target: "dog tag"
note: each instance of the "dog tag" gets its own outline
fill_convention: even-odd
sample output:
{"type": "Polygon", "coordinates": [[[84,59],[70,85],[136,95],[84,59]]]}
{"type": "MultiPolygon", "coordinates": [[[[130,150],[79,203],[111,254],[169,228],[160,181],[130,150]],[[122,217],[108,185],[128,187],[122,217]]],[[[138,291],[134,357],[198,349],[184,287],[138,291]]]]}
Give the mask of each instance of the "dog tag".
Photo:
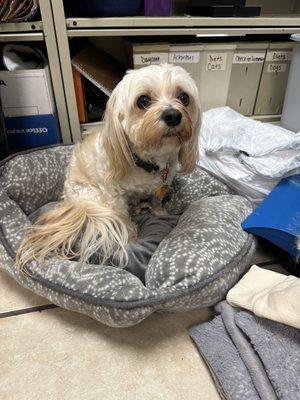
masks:
{"type": "Polygon", "coordinates": [[[166,204],[171,198],[171,190],[168,184],[155,189],[155,197],[160,201],[162,205],[166,204]]]}
{"type": "Polygon", "coordinates": [[[166,192],[161,200],[161,204],[164,205],[171,200],[171,192],[168,192],[167,194],[166,192]]]}

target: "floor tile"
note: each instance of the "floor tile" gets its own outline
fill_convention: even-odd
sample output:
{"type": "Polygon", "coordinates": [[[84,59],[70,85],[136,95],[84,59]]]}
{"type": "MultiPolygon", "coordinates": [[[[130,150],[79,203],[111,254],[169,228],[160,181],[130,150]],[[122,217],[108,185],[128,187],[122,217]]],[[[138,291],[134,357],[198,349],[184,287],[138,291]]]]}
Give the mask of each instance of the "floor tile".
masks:
{"type": "Polygon", "coordinates": [[[54,309],[0,320],[0,400],[7,400],[72,400],[76,399],[93,400],[218,400],[219,397],[207,368],[187,333],[189,327],[213,317],[212,310],[206,309],[179,314],[155,314],[137,326],[123,329],[109,328],[83,315],[60,309],[54,309]]]}
{"type": "Polygon", "coordinates": [[[26,289],[21,286],[4,271],[0,270],[0,313],[21,309],[41,305],[48,304],[49,300],[41,297],[26,289]]]}

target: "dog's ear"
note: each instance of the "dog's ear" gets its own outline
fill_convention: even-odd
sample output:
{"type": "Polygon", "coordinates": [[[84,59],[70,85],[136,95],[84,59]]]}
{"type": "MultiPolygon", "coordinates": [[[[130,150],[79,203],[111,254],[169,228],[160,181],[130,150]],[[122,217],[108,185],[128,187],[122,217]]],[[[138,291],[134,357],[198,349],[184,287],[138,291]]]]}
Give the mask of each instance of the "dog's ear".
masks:
{"type": "Polygon", "coordinates": [[[122,113],[120,98],[117,97],[120,90],[120,86],[118,86],[113,92],[107,103],[104,120],[103,145],[110,161],[110,169],[106,177],[106,182],[117,181],[126,175],[127,171],[132,167],[133,163],[132,155],[129,146],[126,135],[121,123],[122,113]]]}
{"type": "Polygon", "coordinates": [[[195,168],[198,160],[198,149],[193,140],[190,140],[181,146],[179,153],[178,159],[181,166],[179,173],[184,175],[185,174],[191,173],[195,168]]]}
{"type": "Polygon", "coordinates": [[[190,140],[184,143],[181,147],[179,151],[178,160],[181,166],[179,173],[184,175],[192,172],[195,168],[199,157],[198,146],[198,138],[201,125],[201,115],[200,108],[198,108],[198,119],[196,124],[193,129],[193,133],[190,140]]]}

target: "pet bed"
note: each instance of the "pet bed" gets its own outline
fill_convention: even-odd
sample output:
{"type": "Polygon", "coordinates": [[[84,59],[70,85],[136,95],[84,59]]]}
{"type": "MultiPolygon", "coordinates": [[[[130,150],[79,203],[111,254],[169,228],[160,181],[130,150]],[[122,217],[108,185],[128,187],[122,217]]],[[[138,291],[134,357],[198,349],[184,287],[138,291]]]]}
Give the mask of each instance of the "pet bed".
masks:
{"type": "Polygon", "coordinates": [[[110,326],[123,327],[137,324],[155,311],[175,312],[213,305],[225,297],[226,293],[239,279],[249,266],[255,249],[255,242],[252,236],[242,230],[241,223],[251,211],[251,206],[247,199],[233,194],[227,186],[200,169],[195,170],[192,174],[175,178],[173,185],[174,194],[168,205],[168,213],[179,216],[177,224],[158,245],[147,266],[143,279],[133,272],[108,265],[83,264],[73,261],[51,258],[39,267],[33,262],[28,265],[31,276],[21,274],[14,264],[15,255],[24,235],[24,228],[30,224],[30,216],[48,203],[57,201],[62,193],[67,163],[72,151],[73,145],[61,145],[22,153],[11,157],[3,161],[0,166],[0,267],[4,269],[20,284],[62,307],[86,314],[110,326]]]}

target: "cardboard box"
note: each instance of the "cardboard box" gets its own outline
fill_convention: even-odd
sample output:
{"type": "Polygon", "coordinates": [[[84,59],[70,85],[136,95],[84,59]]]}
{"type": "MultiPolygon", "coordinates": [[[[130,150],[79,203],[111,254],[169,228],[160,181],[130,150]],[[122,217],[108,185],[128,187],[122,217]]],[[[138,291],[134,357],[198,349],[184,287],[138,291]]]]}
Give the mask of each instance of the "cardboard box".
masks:
{"type": "Polygon", "coordinates": [[[48,67],[42,69],[30,70],[0,71],[0,91],[7,132],[7,137],[9,145],[11,149],[17,149],[29,147],[35,147],[45,145],[60,143],[60,133],[58,121],[55,111],[55,105],[53,97],[50,76],[48,67]]]}

